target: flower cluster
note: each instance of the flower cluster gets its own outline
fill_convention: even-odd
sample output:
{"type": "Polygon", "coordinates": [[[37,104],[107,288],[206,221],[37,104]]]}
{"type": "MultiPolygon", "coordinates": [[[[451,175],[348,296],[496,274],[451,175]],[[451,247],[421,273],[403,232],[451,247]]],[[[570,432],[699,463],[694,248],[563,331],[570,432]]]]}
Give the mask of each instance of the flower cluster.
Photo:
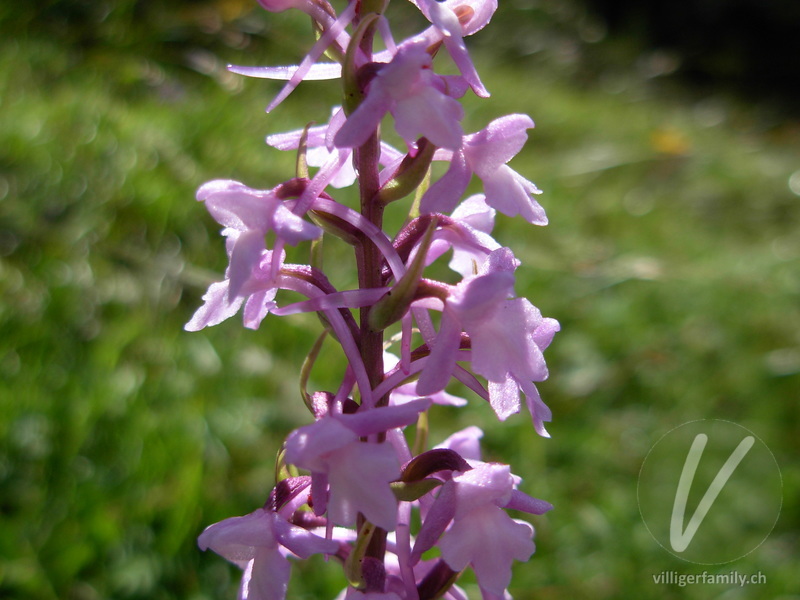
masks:
{"type": "Polygon", "coordinates": [[[203,184],[196,195],[223,229],[229,261],[224,280],[212,284],[185,329],[193,332],[243,313],[244,326],[256,330],[264,319],[304,312],[318,312],[323,329],[305,364],[300,396],[314,420],[289,434],[280,453],[275,486],[263,508],[210,526],[199,537],[200,548],[213,550],[244,569],[239,597],[250,600],[284,600],[289,585],[291,560],[321,554],[342,563],[347,583],[341,599],[421,600],[466,598],[455,582],[465,568],[473,569],[484,600],[507,598],[513,561],[527,561],[534,552],[533,527],[508,515],[507,508],[539,515],[553,507],[518,490],[521,481],[506,465],[481,461],[479,428],[469,427],[427,450],[427,424],[439,405],[462,406],[468,401],[444,391],[455,380],[490,405],[500,420],[520,411],[522,395],[537,433],[548,438],[545,424],[552,417],[534,385],[549,376],[543,354],[560,326],[515,292],[515,272],[520,262],[491,235],[497,211],[541,226],[547,222],[535,185],[506,165],[523,147],[534,121],[521,113],[498,118],[478,132],[464,133],[461,97],[468,93],[488,97],[463,40],[490,22],[497,0],[411,0],[431,25],[411,38],[396,43],[386,16],[387,0],[352,0],[339,12],[325,0],[258,0],[267,11],[301,10],[311,16],[318,38],[300,65],[288,67],[229,67],[234,73],[287,81],[268,111],[277,107],[303,79],[340,79],[344,97],[326,124],[268,137],[269,146],[298,153],[296,174],[268,190],[255,190],[238,181],[218,180],[203,184]],[[317,247],[324,235],[338,237],[353,247],[357,289],[337,289],[326,276],[314,250],[308,265],[287,263],[286,245],[317,247]],[[308,374],[327,334],[339,344],[347,361],[337,390],[307,390],[308,374]],[[382,225],[386,205],[408,201],[408,220],[392,235],[382,225]],[[360,206],[353,208],[335,198],[338,189],[357,184],[360,206]],[[438,53],[448,54],[460,73],[441,76],[434,68],[438,53]],[[430,266],[446,256],[452,275],[448,281],[432,278],[430,266]],[[380,129],[389,120],[405,148],[399,150],[386,143],[380,129]],[[474,174],[482,183],[482,193],[463,198],[474,174]],[[279,303],[281,290],[295,291],[293,303],[279,303]],[[378,36],[385,50],[373,50],[378,36]],[[446,168],[434,171],[435,162],[445,162],[446,168]]]}

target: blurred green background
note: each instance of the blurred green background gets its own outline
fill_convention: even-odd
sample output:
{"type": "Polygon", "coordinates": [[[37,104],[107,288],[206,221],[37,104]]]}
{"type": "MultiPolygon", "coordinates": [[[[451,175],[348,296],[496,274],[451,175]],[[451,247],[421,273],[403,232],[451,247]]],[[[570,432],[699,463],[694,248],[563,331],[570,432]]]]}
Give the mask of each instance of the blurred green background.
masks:
{"type": "MultiPolygon", "coordinates": [[[[554,414],[550,441],[536,437],[525,413],[500,424],[475,398],[465,410],[434,413],[435,440],[474,422],[484,427],[486,458],[507,462],[525,479],[522,489],[557,506],[548,516],[535,518],[538,550],[531,562],[515,566],[514,598],[800,598],[798,547],[800,344],[800,127],[794,98],[775,84],[796,76],[790,56],[773,79],[746,86],[752,55],[702,62],[703,53],[655,35],[644,15],[566,1],[519,0],[502,4],[491,26],[468,41],[492,99],[466,101],[468,132],[508,112],[528,112],[537,122],[526,148],[511,164],[541,187],[551,224],[543,229],[499,216],[495,235],[523,260],[516,289],[564,327],[547,353],[552,377],[539,388],[554,414]],[[717,568],[678,561],[652,541],[640,518],[636,498],[637,473],[650,447],[673,426],[703,418],[729,419],[750,429],[771,448],[783,473],[783,512],[768,540],[744,559],[717,568]],[[696,573],[765,573],[767,584],[751,587],[654,585],[652,576],[666,570],[696,573]]],[[[314,317],[268,318],[258,332],[244,331],[236,319],[196,334],[182,331],[208,283],[219,277],[226,263],[217,225],[193,198],[195,189],[208,178],[237,178],[254,187],[272,187],[290,174],[294,158],[265,147],[264,135],[325,121],[338,93],[333,83],[307,82],[271,116],[263,113],[279,84],[230,76],[225,64],[270,65],[295,63],[309,47],[309,25],[300,15],[265,15],[250,1],[0,1],[0,599],[218,599],[235,597],[238,570],[194,544],[204,525],[260,507],[272,484],[274,453],[290,429],[309,422],[296,393],[298,369],[318,330],[314,317]]],[[[316,560],[294,571],[291,598],[333,598],[344,584],[337,566],[316,560]]],[[[713,57],[719,30],[698,19],[694,33],[713,57]]],[[[397,1],[391,7],[408,33],[424,24],[397,1]]],[[[331,372],[314,371],[317,386],[332,385],[337,361],[331,349],[331,372]]]]}

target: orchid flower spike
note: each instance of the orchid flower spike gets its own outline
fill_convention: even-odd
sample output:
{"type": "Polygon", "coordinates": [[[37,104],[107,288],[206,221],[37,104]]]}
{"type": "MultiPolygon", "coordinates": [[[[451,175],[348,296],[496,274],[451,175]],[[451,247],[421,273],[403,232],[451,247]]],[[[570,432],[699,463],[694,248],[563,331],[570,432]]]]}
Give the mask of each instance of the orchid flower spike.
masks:
{"type": "Polygon", "coordinates": [[[487,401],[501,421],[520,410],[523,395],[536,431],[544,437],[551,414],[535,385],[549,376],[543,353],[561,326],[513,290],[519,259],[492,236],[497,211],[543,226],[548,220],[535,198],[539,188],[507,165],[521,150],[534,123],[528,115],[512,114],[493,120],[482,130],[464,135],[461,98],[470,88],[479,98],[489,97],[464,41],[488,24],[497,8],[497,0],[410,0],[430,22],[419,34],[396,42],[385,8],[388,0],[344,0],[338,13],[329,0],[257,0],[264,9],[273,13],[294,9],[310,16],[315,40],[299,65],[274,67],[227,67],[234,73],[286,82],[266,111],[273,110],[305,79],[340,79],[340,106],[334,107],[326,124],[318,125],[303,117],[306,128],[267,136],[268,146],[298,153],[294,172],[273,189],[259,190],[233,180],[213,180],[199,188],[197,198],[221,226],[228,260],[223,279],[211,284],[185,329],[194,331],[221,323],[241,311],[245,327],[257,329],[265,317],[315,312],[321,329],[300,370],[299,392],[281,394],[281,401],[297,397],[314,420],[288,434],[275,462],[275,486],[262,509],[211,525],[198,536],[199,548],[213,550],[241,568],[240,600],[286,600],[292,559],[324,554],[341,562],[346,586],[336,600],[466,600],[466,593],[455,583],[466,567],[474,571],[483,600],[512,600],[508,592],[513,562],[527,560],[535,550],[532,525],[513,519],[506,510],[540,515],[553,507],[517,489],[522,480],[505,465],[481,462],[481,428],[471,424],[431,449],[428,433],[436,430],[435,418],[467,404],[472,393],[487,401]],[[331,254],[329,240],[351,254],[353,270],[329,269],[346,254],[331,254]],[[389,120],[406,147],[402,152],[385,143],[389,120]],[[443,75],[433,71],[436,56],[455,63],[455,74],[443,75]],[[453,377],[466,386],[464,399],[445,391],[453,377]],[[446,256],[452,272],[439,281],[436,260],[446,256]],[[464,200],[474,174],[483,188],[464,200]],[[318,367],[329,358],[331,344],[342,360],[318,367]],[[391,233],[384,222],[398,222],[407,214],[404,224],[391,233]],[[316,388],[321,380],[339,376],[337,384],[316,388]],[[448,162],[442,170],[431,169],[432,161],[448,162]],[[290,302],[277,306],[277,291],[290,302]],[[387,352],[396,342],[400,359],[387,352]],[[338,189],[356,184],[354,193],[338,189]]]}

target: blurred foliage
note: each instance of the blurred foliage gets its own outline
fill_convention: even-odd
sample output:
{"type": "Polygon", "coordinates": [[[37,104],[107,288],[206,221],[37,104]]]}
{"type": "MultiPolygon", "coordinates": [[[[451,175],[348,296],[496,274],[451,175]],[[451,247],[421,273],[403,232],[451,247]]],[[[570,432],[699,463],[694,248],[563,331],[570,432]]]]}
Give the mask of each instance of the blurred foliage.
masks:
{"type": "MultiPolygon", "coordinates": [[[[264,147],[263,135],[325,120],[338,91],[326,82],[306,82],[273,116],[262,113],[277,84],[231,77],[224,64],[283,64],[298,60],[308,46],[308,23],[293,14],[265,15],[244,1],[71,2],[0,3],[0,515],[0,597],[12,599],[233,598],[239,573],[220,558],[199,552],[194,539],[206,524],[260,507],[272,484],[274,453],[289,430],[308,421],[298,400],[296,375],[318,329],[314,317],[268,318],[259,332],[244,331],[234,320],[198,334],[182,332],[206,285],[221,274],[225,260],[217,226],[192,198],[199,184],[214,177],[241,179],[254,187],[273,187],[293,169],[293,158],[264,147]]],[[[484,427],[487,458],[511,463],[526,491],[555,503],[557,510],[536,520],[538,552],[530,562],[516,567],[512,592],[516,598],[797,598],[798,514],[798,393],[800,389],[800,207],[800,127],[767,105],[745,104],[716,90],[689,92],[673,81],[670,58],[606,36],[603,26],[579,3],[543,1],[503,5],[491,26],[468,41],[493,100],[468,100],[467,130],[474,131],[501,114],[526,111],[538,121],[528,146],[512,165],[538,184],[552,225],[540,229],[500,216],[495,234],[523,259],[517,289],[564,328],[547,354],[552,378],[539,387],[553,411],[552,440],[537,439],[525,414],[498,424],[484,404],[434,414],[434,437],[478,421],[484,427]],[[655,586],[651,576],[665,570],[703,572],[665,553],[648,535],[636,508],[636,474],[650,446],[668,429],[697,418],[727,418],[754,430],[774,452],[784,475],[784,512],[768,541],[745,559],[709,571],[767,574],[767,585],[748,588],[655,586]]],[[[318,560],[300,568],[292,583],[292,598],[333,598],[343,584],[336,567],[318,560]]],[[[338,359],[330,346],[314,381],[321,388],[335,381],[338,359]]],[[[406,5],[390,7],[413,18],[406,5]]]]}

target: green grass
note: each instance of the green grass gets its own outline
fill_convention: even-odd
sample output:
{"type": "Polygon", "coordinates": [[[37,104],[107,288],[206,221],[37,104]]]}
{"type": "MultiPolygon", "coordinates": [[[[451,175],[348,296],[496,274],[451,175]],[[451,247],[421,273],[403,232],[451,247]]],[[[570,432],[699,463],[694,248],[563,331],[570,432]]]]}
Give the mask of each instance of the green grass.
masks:
{"type": "MultiPolygon", "coordinates": [[[[264,146],[263,135],[325,120],[337,90],[326,83],[307,83],[269,117],[262,110],[278,86],[226,77],[223,64],[284,64],[303,54],[305,28],[290,16],[218,18],[236,2],[190,9],[167,11],[159,21],[131,21],[124,2],[97,29],[54,31],[47,22],[0,13],[0,200],[0,594],[13,599],[234,598],[239,573],[220,558],[198,552],[194,539],[206,524],[260,507],[272,483],[274,453],[289,430],[308,421],[298,400],[296,375],[318,327],[313,317],[268,318],[259,332],[244,331],[234,320],[198,334],[182,330],[205,288],[224,268],[223,243],[212,220],[192,197],[199,184],[216,177],[241,179],[253,187],[269,187],[288,177],[294,160],[264,146]]],[[[548,516],[536,518],[538,551],[529,563],[516,566],[512,592],[515,598],[795,598],[798,548],[798,396],[800,392],[800,200],[788,183],[800,167],[797,123],[783,122],[765,107],[743,105],[723,94],[698,98],[665,78],[645,78],[630,50],[581,42],[586,15],[501,8],[494,35],[489,27],[471,42],[492,100],[468,100],[467,130],[510,112],[527,112],[537,121],[527,147],[512,165],[540,185],[551,225],[543,229],[500,217],[495,235],[523,260],[516,289],[564,327],[547,353],[552,377],[539,388],[554,414],[550,441],[536,437],[525,414],[498,424],[485,404],[434,414],[435,436],[475,422],[484,427],[487,456],[509,463],[524,479],[523,489],[557,505],[548,516]],[[654,543],[641,523],[636,502],[636,478],[646,452],[665,431],[699,417],[729,419],[754,430],[771,448],[784,474],[784,508],[767,542],[743,560],[716,570],[767,574],[766,587],[655,586],[651,576],[665,570],[693,573],[704,570],[673,558],[654,543]]],[[[314,561],[292,580],[292,597],[332,599],[344,584],[334,565],[314,561]]],[[[335,374],[317,371],[316,384],[332,381],[335,374]]]]}

